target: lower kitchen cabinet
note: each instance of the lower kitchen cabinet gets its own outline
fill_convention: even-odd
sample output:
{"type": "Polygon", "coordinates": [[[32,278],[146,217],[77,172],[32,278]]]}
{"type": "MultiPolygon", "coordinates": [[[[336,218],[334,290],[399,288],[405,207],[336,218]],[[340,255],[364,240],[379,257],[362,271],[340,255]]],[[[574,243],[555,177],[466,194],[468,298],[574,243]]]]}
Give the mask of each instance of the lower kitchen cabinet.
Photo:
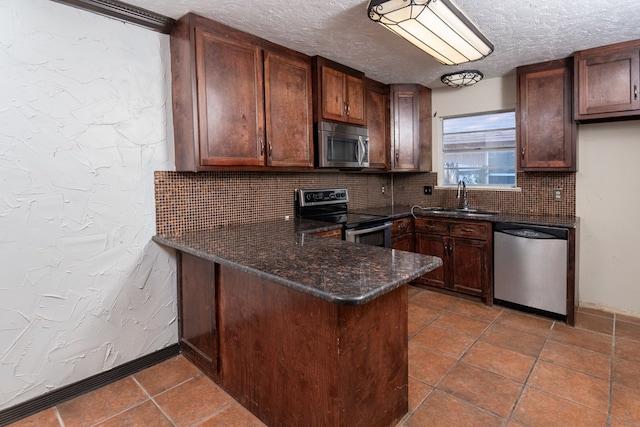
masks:
{"type": "Polygon", "coordinates": [[[412,218],[408,217],[394,220],[392,227],[392,248],[394,249],[414,252],[414,227],[412,218]]]}
{"type": "Polygon", "coordinates": [[[416,279],[418,283],[459,292],[479,297],[488,305],[492,305],[492,232],[491,223],[483,221],[474,221],[439,219],[434,219],[427,217],[417,217],[415,221],[415,252],[423,254],[441,257],[444,265],[416,279]]]}
{"type": "Polygon", "coordinates": [[[184,252],[178,252],[178,302],[179,336],[181,351],[202,370],[214,376],[218,375],[218,345],[216,311],[216,264],[184,252]]]}

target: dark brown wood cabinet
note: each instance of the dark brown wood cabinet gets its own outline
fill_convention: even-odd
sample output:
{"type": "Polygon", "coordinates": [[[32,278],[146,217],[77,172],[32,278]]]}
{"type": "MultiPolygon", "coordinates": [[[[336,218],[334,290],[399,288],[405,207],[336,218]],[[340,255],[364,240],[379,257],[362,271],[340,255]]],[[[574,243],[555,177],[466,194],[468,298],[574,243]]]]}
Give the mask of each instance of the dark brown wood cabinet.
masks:
{"type": "Polygon", "coordinates": [[[389,170],[390,166],[390,107],[389,103],[390,95],[390,91],[389,86],[367,78],[365,78],[366,114],[366,124],[369,134],[369,169],[389,170]]]}
{"type": "Polygon", "coordinates": [[[575,120],[580,121],[610,120],[640,117],[640,97],[638,93],[640,89],[640,39],[576,52],[574,56],[575,78],[575,120]]]}
{"type": "Polygon", "coordinates": [[[439,219],[435,219],[428,217],[417,217],[415,221],[415,251],[422,254],[437,256],[443,260],[443,266],[436,269],[416,279],[417,283],[441,288],[481,297],[486,304],[491,305],[493,300],[492,293],[492,232],[491,223],[483,221],[474,221],[439,219]]]}
{"type": "Polygon", "coordinates": [[[517,106],[516,110],[518,169],[524,171],[577,171],[576,140],[576,126],[572,113],[573,74],[571,58],[567,58],[517,68],[517,106]]]}
{"type": "Polygon", "coordinates": [[[189,14],[178,21],[171,35],[172,81],[176,166],[178,171],[203,171],[229,168],[264,168],[268,166],[313,168],[312,102],[311,61],[309,57],[196,15],[189,14]]]}
{"type": "Polygon", "coordinates": [[[391,171],[431,171],[431,137],[432,124],[431,109],[431,89],[415,84],[396,84],[390,85],[391,91],[391,171]]]}
{"type": "Polygon", "coordinates": [[[365,125],[365,94],[364,73],[358,71],[321,57],[314,57],[314,112],[316,121],[328,120],[349,123],[357,125],[365,125]]]}
{"type": "Polygon", "coordinates": [[[309,425],[336,426],[357,425],[384,426],[395,425],[408,411],[407,286],[401,286],[364,304],[348,305],[335,303],[247,272],[178,251],[178,321],[182,354],[209,376],[236,400],[268,425],[309,425]]]}
{"type": "Polygon", "coordinates": [[[182,352],[200,368],[214,377],[218,375],[218,343],[216,301],[216,267],[214,263],[178,250],[177,254],[179,339],[182,352]]]}
{"type": "Polygon", "coordinates": [[[410,217],[393,220],[392,231],[392,248],[411,252],[415,252],[414,243],[414,232],[413,219],[410,217]]]}

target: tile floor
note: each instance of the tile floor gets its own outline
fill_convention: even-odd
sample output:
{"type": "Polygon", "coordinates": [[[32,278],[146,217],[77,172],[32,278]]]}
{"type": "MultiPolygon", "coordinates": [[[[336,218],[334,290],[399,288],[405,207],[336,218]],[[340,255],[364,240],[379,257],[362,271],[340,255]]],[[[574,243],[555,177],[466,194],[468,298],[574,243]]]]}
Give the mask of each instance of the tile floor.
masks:
{"type": "MultiPolygon", "coordinates": [[[[640,426],[640,319],[585,309],[579,311],[576,329],[550,320],[498,307],[491,308],[463,299],[410,287],[409,300],[409,413],[397,426],[423,426],[640,426]]],[[[180,355],[127,378],[20,421],[12,426],[260,426],[264,425],[180,355]]]]}

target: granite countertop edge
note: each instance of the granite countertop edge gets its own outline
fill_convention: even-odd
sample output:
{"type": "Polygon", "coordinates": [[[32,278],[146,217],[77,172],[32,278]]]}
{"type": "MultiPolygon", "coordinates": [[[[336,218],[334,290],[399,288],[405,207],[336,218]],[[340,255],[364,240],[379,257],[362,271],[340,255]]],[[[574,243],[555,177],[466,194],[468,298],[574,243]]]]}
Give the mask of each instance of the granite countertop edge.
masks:
{"type": "MultiPolygon", "coordinates": [[[[430,262],[421,264],[412,269],[411,273],[404,274],[399,277],[395,277],[384,284],[361,292],[357,286],[354,291],[350,291],[348,285],[336,292],[322,290],[306,284],[244,264],[208,251],[202,250],[180,243],[177,238],[170,236],[164,236],[156,235],[151,238],[155,242],[195,256],[207,260],[236,269],[302,292],[336,304],[345,305],[360,305],[371,301],[413,280],[423,274],[436,268],[443,263],[438,257],[419,256],[423,258],[431,258],[430,262]]],[[[334,229],[335,225],[316,224],[311,227],[297,232],[300,236],[304,235],[306,239],[315,239],[337,245],[355,245],[352,243],[319,237],[311,237],[312,233],[334,229]]],[[[380,248],[370,247],[371,250],[383,250],[380,248]]],[[[385,249],[389,251],[404,252],[391,249],[385,249]]]]}

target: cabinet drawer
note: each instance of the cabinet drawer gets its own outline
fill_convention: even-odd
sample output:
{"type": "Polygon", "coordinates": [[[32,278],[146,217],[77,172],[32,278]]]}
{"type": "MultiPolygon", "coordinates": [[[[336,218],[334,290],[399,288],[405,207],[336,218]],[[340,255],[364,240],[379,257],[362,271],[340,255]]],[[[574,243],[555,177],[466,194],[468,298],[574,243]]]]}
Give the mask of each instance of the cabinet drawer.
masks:
{"type": "Polygon", "coordinates": [[[393,221],[392,230],[392,235],[400,235],[406,233],[411,232],[411,218],[404,218],[402,219],[395,220],[393,221]]]}
{"type": "Polygon", "coordinates": [[[452,223],[450,230],[450,235],[454,237],[460,237],[465,238],[486,240],[488,238],[490,230],[490,224],[485,222],[467,222],[463,223],[452,223]]]}
{"type": "Polygon", "coordinates": [[[418,233],[423,233],[445,235],[449,235],[449,223],[445,221],[436,220],[424,217],[420,217],[416,219],[416,226],[415,231],[418,233]]]}

